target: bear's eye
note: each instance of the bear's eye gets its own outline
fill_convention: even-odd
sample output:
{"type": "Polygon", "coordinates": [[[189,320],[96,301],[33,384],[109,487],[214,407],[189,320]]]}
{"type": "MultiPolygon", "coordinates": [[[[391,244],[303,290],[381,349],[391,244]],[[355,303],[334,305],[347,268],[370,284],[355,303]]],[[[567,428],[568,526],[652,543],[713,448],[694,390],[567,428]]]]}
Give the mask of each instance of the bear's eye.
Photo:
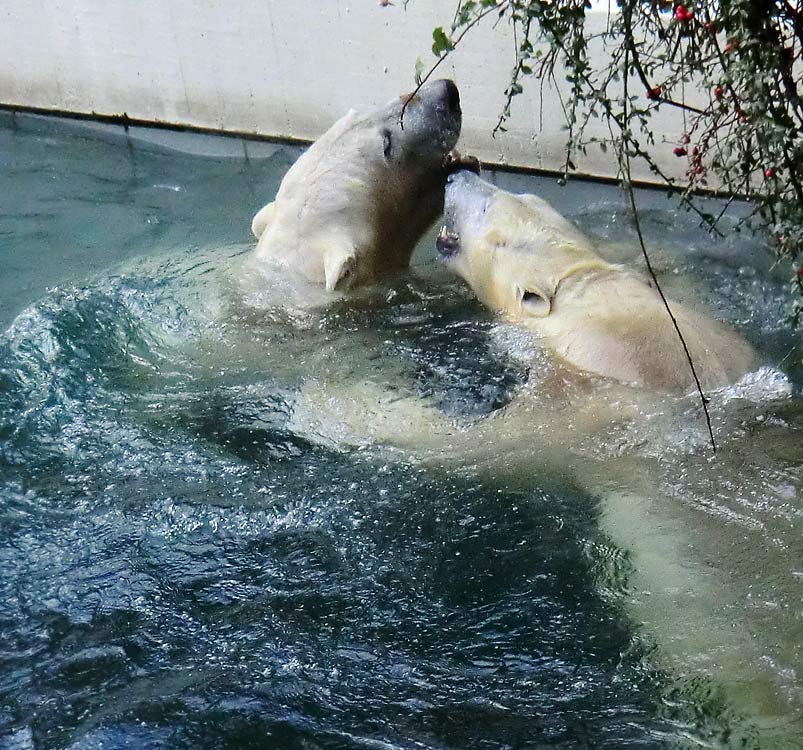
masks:
{"type": "Polygon", "coordinates": [[[392,137],[391,133],[387,128],[383,132],[383,152],[386,159],[390,158],[392,151],[392,137]]]}

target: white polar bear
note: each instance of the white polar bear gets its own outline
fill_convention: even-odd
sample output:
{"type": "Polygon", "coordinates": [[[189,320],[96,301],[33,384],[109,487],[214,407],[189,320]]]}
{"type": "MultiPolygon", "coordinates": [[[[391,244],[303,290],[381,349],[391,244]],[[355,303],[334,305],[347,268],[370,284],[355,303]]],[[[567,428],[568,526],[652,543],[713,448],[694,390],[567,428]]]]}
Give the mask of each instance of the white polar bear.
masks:
{"type": "MultiPolygon", "coordinates": [[[[661,391],[676,392],[692,389],[694,382],[681,341],[656,290],[634,273],[604,260],[595,252],[592,241],[538,196],[507,193],[465,170],[450,175],[446,189],[445,226],[437,244],[446,264],[469,284],[481,301],[515,322],[537,332],[544,343],[564,360],[585,371],[661,391]]],[[[756,357],[749,344],[725,326],[675,301],[669,304],[685,340],[703,386],[710,389],[731,383],[755,367],[756,357]]]]}
{"type": "Polygon", "coordinates": [[[362,114],[352,110],[341,118],[300,157],[283,179],[274,201],[256,213],[251,228],[259,243],[245,266],[242,280],[245,286],[256,287],[266,278],[295,276],[331,291],[349,289],[370,282],[407,266],[417,240],[442,211],[445,178],[452,165],[450,153],[456,144],[461,128],[461,113],[458,89],[451,80],[436,80],[421,87],[414,96],[397,97],[384,106],[362,114]]]}
{"type": "MultiPolygon", "coordinates": [[[[782,578],[791,557],[758,527],[747,530],[704,512],[711,504],[739,508],[744,496],[772,505],[781,502],[776,474],[761,473],[762,455],[772,444],[771,435],[760,432],[762,401],[748,398],[756,355],[747,343],[723,325],[679,304],[671,302],[706,388],[728,384],[748,373],[738,384],[711,392],[712,413],[721,448],[715,460],[710,458],[685,355],[655,290],[633,273],[602,260],[587,237],[539,198],[509,194],[461,171],[449,177],[445,205],[446,230],[437,243],[448,265],[466,280],[483,301],[535,335],[556,358],[533,347],[531,376],[510,404],[486,419],[445,417],[403,383],[341,383],[334,394],[313,381],[304,389],[293,418],[296,429],[332,445],[353,444],[380,451],[382,461],[394,457],[516,488],[538,486],[538,476],[556,476],[584,489],[598,501],[600,527],[632,564],[627,590],[615,594],[657,649],[653,658],[680,679],[710,678],[712,691],[722,690],[737,730],[768,732],[788,712],[787,695],[797,701],[796,668],[799,663],[797,611],[779,606],[768,615],[744,607],[745,583],[772,591],[781,602],[794,602],[798,583],[782,578]],[[748,424],[761,436],[748,442],[743,433],[748,424]],[[766,586],[756,570],[776,571],[766,586]],[[579,371],[595,373],[605,378],[585,378],[579,371]]],[[[797,722],[782,732],[793,736],[801,727],[797,722]]]]}

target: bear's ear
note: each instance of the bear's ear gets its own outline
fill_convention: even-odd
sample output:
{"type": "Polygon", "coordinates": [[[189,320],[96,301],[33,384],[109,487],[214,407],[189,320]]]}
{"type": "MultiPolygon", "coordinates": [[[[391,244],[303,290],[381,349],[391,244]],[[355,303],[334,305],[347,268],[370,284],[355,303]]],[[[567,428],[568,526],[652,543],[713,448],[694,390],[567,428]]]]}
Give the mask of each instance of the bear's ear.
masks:
{"type": "Polygon", "coordinates": [[[256,239],[260,239],[266,228],[271,222],[274,210],[274,203],[272,202],[262,208],[254,217],[252,221],[251,228],[252,232],[256,239]]]}
{"type": "Polygon", "coordinates": [[[521,290],[521,304],[522,312],[529,316],[543,318],[550,314],[552,307],[552,299],[553,295],[548,293],[544,289],[531,285],[526,288],[521,290]]]}
{"type": "Polygon", "coordinates": [[[324,258],[325,285],[327,290],[331,291],[348,286],[356,266],[356,253],[352,245],[334,245],[326,248],[324,258]]]}

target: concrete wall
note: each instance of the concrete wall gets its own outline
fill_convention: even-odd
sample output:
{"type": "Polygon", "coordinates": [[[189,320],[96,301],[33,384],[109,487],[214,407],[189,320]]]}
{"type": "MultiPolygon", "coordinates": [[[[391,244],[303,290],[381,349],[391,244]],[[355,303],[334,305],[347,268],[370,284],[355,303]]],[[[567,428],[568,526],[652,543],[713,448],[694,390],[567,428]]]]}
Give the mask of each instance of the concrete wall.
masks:
{"type": "MultiPolygon", "coordinates": [[[[413,0],[405,12],[401,0],[385,7],[375,0],[49,0],[7,0],[0,9],[0,103],[83,113],[123,114],[143,120],[265,135],[314,139],[349,107],[364,108],[412,88],[416,57],[429,64],[432,28],[450,23],[456,0],[413,0]]],[[[465,44],[441,69],[444,76],[453,77],[460,86],[465,116],[461,148],[489,162],[546,169],[560,169],[564,159],[563,117],[558,93],[531,80],[524,95],[517,98],[507,133],[490,136],[504,101],[503,94],[515,57],[508,24],[502,23],[494,30],[489,23],[467,38],[465,44]]],[[[611,176],[617,171],[612,157],[595,148],[577,166],[582,173],[611,176]]],[[[681,174],[686,166],[671,154],[671,144],[659,144],[657,151],[666,169],[681,174]]],[[[667,117],[655,120],[669,141],[676,141],[682,124],[667,117]]],[[[607,10],[596,11],[595,24],[606,24],[607,10]]],[[[596,135],[607,137],[608,131],[597,125],[596,135]]],[[[636,176],[650,178],[643,170],[636,176]]]]}

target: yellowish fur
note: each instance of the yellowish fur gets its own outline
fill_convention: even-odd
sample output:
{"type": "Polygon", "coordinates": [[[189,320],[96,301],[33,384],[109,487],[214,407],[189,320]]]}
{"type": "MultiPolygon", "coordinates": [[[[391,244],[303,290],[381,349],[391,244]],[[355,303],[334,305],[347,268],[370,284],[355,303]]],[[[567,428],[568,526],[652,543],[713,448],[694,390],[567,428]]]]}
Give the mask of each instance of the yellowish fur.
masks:
{"type": "MultiPolygon", "coordinates": [[[[460,246],[447,263],[468,283],[479,299],[511,321],[537,332],[546,346],[568,363],[588,372],[661,391],[680,392],[693,388],[694,382],[684,349],[659,294],[642,277],[621,266],[608,263],[596,253],[592,241],[536,195],[517,195],[492,187],[472,174],[460,173],[447,188],[447,221],[460,246]]],[[[712,318],[679,302],[668,302],[682,333],[704,388],[714,388],[731,383],[756,366],[755,352],[740,336],[712,318]]]]}

